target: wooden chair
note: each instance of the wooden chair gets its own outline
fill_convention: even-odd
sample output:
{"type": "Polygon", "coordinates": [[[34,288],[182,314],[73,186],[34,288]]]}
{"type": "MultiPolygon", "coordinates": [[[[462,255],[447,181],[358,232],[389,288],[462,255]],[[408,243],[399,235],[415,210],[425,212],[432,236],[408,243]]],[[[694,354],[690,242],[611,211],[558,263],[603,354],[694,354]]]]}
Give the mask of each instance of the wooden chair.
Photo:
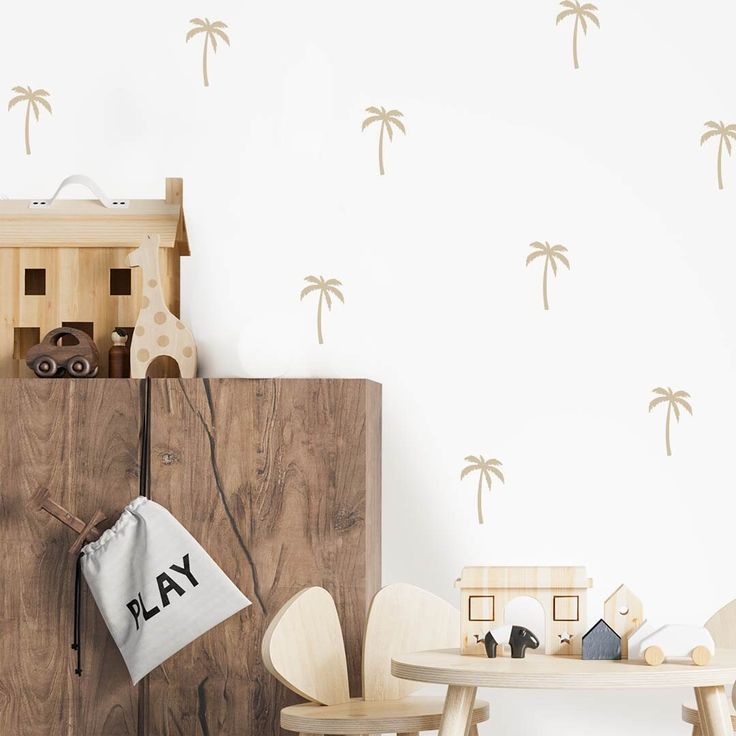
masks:
{"type": "MultiPolygon", "coordinates": [[[[711,634],[717,647],[728,649],[736,649],[736,599],[722,608],[706,622],[705,626],[711,634]]],[[[697,707],[682,705],[682,717],[685,722],[693,726],[692,736],[706,736],[701,726],[700,717],[697,707]]],[[[732,729],[736,732],[736,711],[733,706],[736,702],[736,684],[732,696],[732,713],[731,717],[732,729]]]]}
{"type": "MultiPolygon", "coordinates": [[[[262,644],[262,656],[268,671],[287,687],[310,702],[284,708],[281,712],[281,728],[302,734],[337,735],[394,733],[403,736],[416,736],[421,731],[439,730],[444,697],[411,696],[423,684],[397,679],[390,674],[390,660],[395,654],[426,649],[457,647],[460,631],[459,612],[440,598],[409,584],[388,585],[376,594],[370,607],[363,648],[363,698],[350,699],[344,640],[335,604],[330,594],[321,587],[307,588],[290,599],[276,615],[266,631],[262,644]]],[[[474,706],[470,736],[477,736],[477,724],[488,719],[489,703],[477,700],[474,706]]]]}

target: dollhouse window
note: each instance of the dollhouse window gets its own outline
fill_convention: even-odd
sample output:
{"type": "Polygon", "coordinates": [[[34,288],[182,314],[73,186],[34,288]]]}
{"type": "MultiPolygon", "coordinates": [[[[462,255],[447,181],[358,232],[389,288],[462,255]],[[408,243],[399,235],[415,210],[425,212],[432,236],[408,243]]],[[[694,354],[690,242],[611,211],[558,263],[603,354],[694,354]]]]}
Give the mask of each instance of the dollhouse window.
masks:
{"type": "Polygon", "coordinates": [[[40,268],[25,268],[25,295],[46,295],[46,269],[40,268]]]}
{"type": "Polygon", "coordinates": [[[469,598],[469,615],[468,617],[470,621],[495,621],[495,596],[491,595],[487,596],[481,595],[471,595],[469,598]]]}
{"type": "Polygon", "coordinates": [[[40,327],[16,327],[14,330],[14,335],[13,358],[17,360],[24,360],[27,354],[29,349],[40,342],[40,327]]]}
{"type": "Polygon", "coordinates": [[[579,596],[554,596],[553,601],[553,617],[554,621],[579,621],[579,596]]]}
{"type": "Polygon", "coordinates": [[[110,268],[110,295],[116,296],[121,295],[131,295],[131,268],[110,268]]]}
{"type": "MultiPolygon", "coordinates": [[[[63,327],[72,327],[85,333],[92,339],[94,339],[94,326],[92,322],[78,322],[66,321],[61,323],[63,327]]],[[[61,345],[72,345],[77,344],[78,341],[74,337],[69,335],[62,338],[61,345]]]]}

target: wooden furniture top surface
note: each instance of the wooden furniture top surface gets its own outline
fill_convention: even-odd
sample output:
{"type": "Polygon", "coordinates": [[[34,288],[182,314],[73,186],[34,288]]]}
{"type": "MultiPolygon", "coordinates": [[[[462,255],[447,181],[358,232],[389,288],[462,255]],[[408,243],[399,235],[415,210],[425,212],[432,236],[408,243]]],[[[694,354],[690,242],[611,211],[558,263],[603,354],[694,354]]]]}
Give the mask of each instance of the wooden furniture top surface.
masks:
{"type": "MultiPolygon", "coordinates": [[[[393,732],[406,733],[438,730],[444,703],[444,697],[413,696],[396,701],[368,702],[361,699],[355,699],[339,705],[329,706],[308,703],[286,707],[281,712],[281,724],[286,730],[305,733],[334,734],[356,734],[393,732]]],[[[473,710],[472,724],[485,722],[489,716],[489,704],[483,700],[476,700],[473,710]]]]}
{"type": "Polygon", "coordinates": [[[456,581],[455,587],[467,589],[480,588],[511,589],[527,588],[546,589],[563,589],[588,588],[592,587],[592,580],[588,578],[585,567],[572,567],[550,566],[546,567],[502,566],[467,566],[463,568],[461,577],[456,581]]]}
{"type": "Polygon", "coordinates": [[[395,676],[422,682],[484,687],[533,689],[572,689],[702,687],[730,684],[736,679],[736,650],[719,649],[709,664],[704,666],[690,664],[668,663],[654,667],[638,661],[583,660],[577,657],[528,654],[524,659],[501,657],[494,659],[459,655],[459,648],[427,651],[397,656],[392,659],[392,672],[395,676]]]}

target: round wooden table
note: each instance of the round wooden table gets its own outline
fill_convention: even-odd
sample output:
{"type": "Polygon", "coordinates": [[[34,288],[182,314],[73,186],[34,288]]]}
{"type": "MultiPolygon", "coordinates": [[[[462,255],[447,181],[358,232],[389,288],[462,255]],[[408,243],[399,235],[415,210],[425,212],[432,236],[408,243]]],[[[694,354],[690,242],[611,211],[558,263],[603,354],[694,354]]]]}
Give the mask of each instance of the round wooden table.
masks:
{"type": "Polygon", "coordinates": [[[538,689],[609,689],[694,687],[704,733],[710,736],[732,736],[729,700],[725,690],[736,680],[736,650],[719,650],[707,666],[697,666],[690,664],[666,663],[658,667],[652,667],[641,662],[625,660],[616,661],[582,660],[577,657],[540,655],[528,653],[524,659],[461,656],[457,649],[418,652],[399,656],[392,660],[392,674],[402,679],[448,685],[439,736],[466,736],[470,727],[469,718],[478,687],[538,689]]]}

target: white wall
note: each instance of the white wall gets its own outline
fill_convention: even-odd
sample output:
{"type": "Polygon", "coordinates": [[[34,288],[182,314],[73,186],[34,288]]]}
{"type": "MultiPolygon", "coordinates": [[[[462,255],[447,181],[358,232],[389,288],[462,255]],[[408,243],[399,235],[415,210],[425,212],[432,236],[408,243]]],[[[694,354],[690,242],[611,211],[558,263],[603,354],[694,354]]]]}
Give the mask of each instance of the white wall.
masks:
{"type": "MultiPolygon", "coordinates": [[[[407,580],[456,601],[452,583],[464,564],[585,564],[596,582],[589,605],[591,620],[601,613],[601,601],[622,581],[642,595],[650,619],[699,623],[736,594],[732,562],[735,314],[733,224],[736,162],[724,156],[725,191],[716,188],[716,143],[698,144],[706,120],[736,121],[733,30],[736,8],[729,0],[684,3],[599,0],[601,27],[580,38],[581,69],[572,70],[570,22],[556,26],[557,2],[286,0],[257,3],[128,0],[124,4],[40,1],[5,3],[0,90],[27,84],[48,89],[53,112],[32,125],[32,156],[23,153],[21,108],[0,115],[0,192],[11,197],[49,195],[63,175],[87,172],[114,196],[161,196],[165,175],[182,175],[193,256],[184,266],[183,315],[198,337],[205,375],[368,376],[384,384],[384,580],[407,580]],[[485,495],[486,525],[476,523],[473,477],[459,482],[465,455],[480,453],[502,460],[507,482],[485,495]],[[325,316],[326,345],[316,345],[314,301],[297,299],[308,273],[341,279],[346,302],[325,316]],[[201,85],[201,37],[185,44],[190,17],[204,15],[227,22],[232,43],[210,58],[211,87],[201,85]],[[695,413],[672,428],[673,457],[664,453],[664,411],[646,412],[652,388],[663,385],[690,392],[695,413]],[[541,262],[525,267],[529,244],[537,239],[567,245],[572,266],[550,282],[551,311],[541,309],[541,262]],[[400,108],[408,131],[386,146],[387,176],[377,175],[377,129],[360,130],[368,105],[400,108]]],[[[512,735],[590,734],[684,734],[678,707],[684,693],[586,694],[491,692],[496,732],[512,735]]]]}

